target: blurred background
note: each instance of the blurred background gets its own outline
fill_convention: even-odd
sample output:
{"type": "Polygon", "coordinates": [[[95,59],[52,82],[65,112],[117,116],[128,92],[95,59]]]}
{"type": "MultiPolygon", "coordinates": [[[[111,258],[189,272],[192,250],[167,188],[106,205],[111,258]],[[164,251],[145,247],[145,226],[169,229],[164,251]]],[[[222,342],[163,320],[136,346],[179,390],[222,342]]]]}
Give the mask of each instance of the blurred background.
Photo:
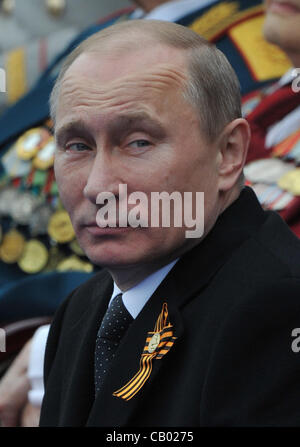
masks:
{"type": "Polygon", "coordinates": [[[0,67],[6,69],[7,81],[7,94],[0,94],[0,112],[20,98],[35,82],[40,74],[57,53],[63,50],[66,46],[77,34],[88,26],[120,8],[128,7],[130,3],[125,0],[79,0],[0,0],[0,67]]]}

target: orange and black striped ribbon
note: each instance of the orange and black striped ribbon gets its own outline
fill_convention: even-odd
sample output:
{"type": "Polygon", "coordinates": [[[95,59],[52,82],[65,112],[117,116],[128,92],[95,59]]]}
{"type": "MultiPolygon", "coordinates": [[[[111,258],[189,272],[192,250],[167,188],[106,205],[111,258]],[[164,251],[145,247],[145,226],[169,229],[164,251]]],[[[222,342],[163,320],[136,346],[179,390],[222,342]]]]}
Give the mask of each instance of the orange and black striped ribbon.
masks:
{"type": "Polygon", "coordinates": [[[172,326],[169,321],[167,303],[164,303],[160,314],[158,318],[153,332],[148,332],[145,345],[140,361],[140,369],[130,381],[124,386],[112,394],[117,397],[119,397],[127,401],[135,396],[143,386],[150,376],[152,369],[152,359],[161,359],[172,347],[177,337],[173,336],[172,326]],[[148,347],[155,334],[159,335],[159,342],[154,351],[148,347]]]}

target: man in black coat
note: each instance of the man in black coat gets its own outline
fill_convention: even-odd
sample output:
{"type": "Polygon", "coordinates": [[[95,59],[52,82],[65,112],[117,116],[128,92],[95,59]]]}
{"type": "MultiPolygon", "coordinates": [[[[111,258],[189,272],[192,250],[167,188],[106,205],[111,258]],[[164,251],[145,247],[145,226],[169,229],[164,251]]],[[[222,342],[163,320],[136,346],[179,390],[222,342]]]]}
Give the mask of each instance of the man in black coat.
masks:
{"type": "Polygon", "coordinates": [[[236,77],[225,56],[192,31],[175,24],[141,20],[116,25],[89,38],[66,60],[52,94],[51,103],[57,142],[55,170],[62,200],[71,218],[78,239],[89,259],[107,269],[74,291],[58,310],[49,335],[45,363],[45,393],[40,426],[144,426],[297,425],[300,417],[300,387],[297,345],[291,334],[300,323],[300,243],[277,214],[263,211],[251,189],[243,187],[242,171],[250,138],[248,123],[241,118],[239,88],[236,77]],[[164,193],[160,226],[153,225],[153,198],[157,192],[164,193]],[[164,220],[164,208],[171,197],[173,205],[168,207],[172,218],[164,220]]]}

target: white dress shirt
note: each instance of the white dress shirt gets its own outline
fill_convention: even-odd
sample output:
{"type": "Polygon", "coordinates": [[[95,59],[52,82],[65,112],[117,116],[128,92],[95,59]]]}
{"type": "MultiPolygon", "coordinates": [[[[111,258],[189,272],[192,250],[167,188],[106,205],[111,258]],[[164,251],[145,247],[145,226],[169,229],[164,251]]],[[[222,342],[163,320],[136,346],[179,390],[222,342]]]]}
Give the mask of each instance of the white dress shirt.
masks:
{"type": "Polygon", "coordinates": [[[131,315],[135,319],[149,299],[160,284],[175,264],[178,259],[177,259],[172,262],[150,275],[137,285],[123,293],[117,285],[114,282],[114,288],[112,296],[109,305],[116,296],[121,293],[123,294],[123,302],[126,308],[131,315]]]}

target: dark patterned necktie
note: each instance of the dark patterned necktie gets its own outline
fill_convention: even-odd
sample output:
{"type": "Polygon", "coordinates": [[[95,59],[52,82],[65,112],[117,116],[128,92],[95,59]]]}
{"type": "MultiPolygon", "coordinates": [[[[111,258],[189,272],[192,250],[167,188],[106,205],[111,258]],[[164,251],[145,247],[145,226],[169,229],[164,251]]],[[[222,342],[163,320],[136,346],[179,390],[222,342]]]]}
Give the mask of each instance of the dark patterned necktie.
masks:
{"type": "Polygon", "coordinates": [[[95,351],[95,392],[98,393],[105,377],[115,356],[115,353],[120,342],[125,333],[132,322],[133,318],[129,313],[123,303],[122,294],[118,294],[112,301],[104,316],[99,330],[97,335],[95,351]]]}

